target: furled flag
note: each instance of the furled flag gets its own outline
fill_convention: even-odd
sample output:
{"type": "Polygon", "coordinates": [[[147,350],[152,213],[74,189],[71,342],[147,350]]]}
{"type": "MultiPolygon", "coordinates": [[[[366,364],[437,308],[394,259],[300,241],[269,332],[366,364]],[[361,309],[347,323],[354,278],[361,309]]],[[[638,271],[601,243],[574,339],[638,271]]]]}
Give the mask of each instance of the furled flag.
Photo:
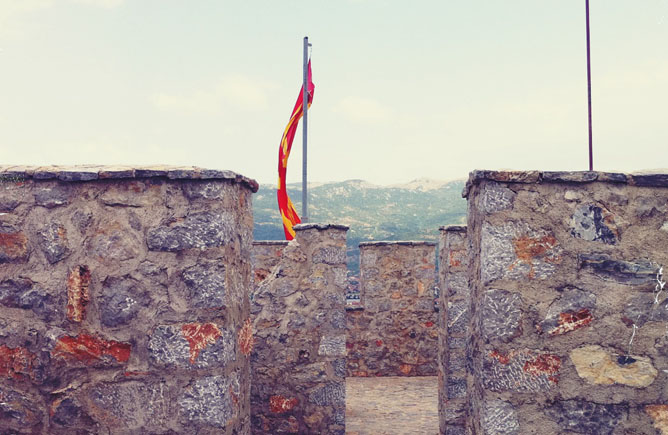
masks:
{"type": "MultiPolygon", "coordinates": [[[[292,144],[299,121],[303,115],[303,94],[304,90],[303,85],[300,93],[282,137],[279,149],[278,166],[278,173],[279,173],[277,194],[279,210],[281,214],[286,240],[293,240],[295,233],[292,227],[301,222],[292,202],[288,196],[286,183],[287,165],[292,144]]],[[[309,59],[307,68],[308,98],[308,106],[309,108],[313,99],[315,85],[312,81],[311,64],[309,59]]]]}

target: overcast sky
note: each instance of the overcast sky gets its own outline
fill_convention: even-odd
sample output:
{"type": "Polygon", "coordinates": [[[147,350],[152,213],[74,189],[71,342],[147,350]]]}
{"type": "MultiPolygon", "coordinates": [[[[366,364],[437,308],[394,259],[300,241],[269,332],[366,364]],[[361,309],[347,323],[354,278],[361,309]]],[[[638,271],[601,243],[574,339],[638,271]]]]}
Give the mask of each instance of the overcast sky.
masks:
{"type": "MultiPolygon", "coordinates": [[[[425,177],[440,179],[464,178],[471,169],[585,170],[587,166],[585,0],[426,0],[422,1],[362,0],[257,1],[189,0],[0,0],[0,163],[33,164],[175,164],[234,170],[264,183],[276,182],[278,144],[301,85],[302,38],[307,34],[313,44],[312,61],[316,91],[309,117],[309,172],[311,181],[331,181],[355,178],[385,185],[425,177]]],[[[592,56],[595,169],[631,171],[668,166],[668,0],[591,0],[592,56]]],[[[290,182],[301,178],[301,135],[297,135],[288,168],[290,182]]]]}

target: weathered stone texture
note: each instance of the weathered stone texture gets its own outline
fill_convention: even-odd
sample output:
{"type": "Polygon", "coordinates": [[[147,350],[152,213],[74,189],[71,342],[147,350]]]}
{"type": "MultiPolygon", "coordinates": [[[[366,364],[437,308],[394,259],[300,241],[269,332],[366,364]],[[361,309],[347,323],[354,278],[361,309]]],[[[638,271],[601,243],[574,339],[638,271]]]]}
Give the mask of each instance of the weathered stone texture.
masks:
{"type": "MultiPolygon", "coordinates": [[[[668,265],[668,233],[662,231],[668,210],[668,188],[665,174],[633,176],[595,172],[474,171],[464,192],[469,204],[467,236],[471,251],[467,278],[470,285],[470,312],[466,337],[448,336],[440,342],[444,354],[466,348],[467,398],[465,420],[474,433],[582,433],[611,434],[634,433],[653,434],[665,426],[662,408],[668,401],[664,377],[668,370],[667,350],[668,293],[661,291],[661,267],[668,265]]],[[[458,317],[462,306],[449,299],[448,312],[458,317]]],[[[446,375],[441,390],[446,391],[460,375],[446,375]]],[[[446,271],[453,255],[441,255],[441,268],[446,271]]],[[[446,295],[454,293],[446,272],[446,295]]]]}
{"type": "Polygon", "coordinates": [[[230,172],[189,168],[61,167],[0,169],[0,433],[82,434],[87,433],[250,433],[250,349],[253,343],[248,292],[251,284],[250,255],[252,236],[251,192],[258,188],[255,182],[230,172]]]}
{"type": "Polygon", "coordinates": [[[361,302],[364,309],[347,311],[348,376],[432,376],[437,374],[438,321],[434,306],[435,266],[435,247],[433,243],[423,242],[368,242],[360,244],[361,302]]]}
{"type": "Polygon", "coordinates": [[[253,328],[256,332],[251,356],[252,382],[251,398],[252,432],[257,434],[272,433],[308,433],[343,434],[345,429],[345,363],[346,347],[345,324],[345,280],[339,279],[346,274],[345,243],[346,227],[334,225],[307,224],[295,226],[296,238],[289,243],[256,242],[253,247],[253,260],[256,285],[252,293],[253,328]]]}
{"type": "MultiPolygon", "coordinates": [[[[438,340],[439,417],[440,434],[469,434],[466,424],[466,402],[468,394],[468,382],[466,368],[466,350],[464,344],[468,335],[470,318],[470,303],[467,274],[469,265],[468,248],[468,241],[466,237],[466,227],[458,226],[441,227],[441,236],[439,242],[439,280],[440,290],[438,318],[439,335],[438,340]]],[[[503,209],[514,196],[502,190],[490,194],[486,200],[487,208],[492,209],[490,204],[496,204],[493,209],[503,209]]]]}

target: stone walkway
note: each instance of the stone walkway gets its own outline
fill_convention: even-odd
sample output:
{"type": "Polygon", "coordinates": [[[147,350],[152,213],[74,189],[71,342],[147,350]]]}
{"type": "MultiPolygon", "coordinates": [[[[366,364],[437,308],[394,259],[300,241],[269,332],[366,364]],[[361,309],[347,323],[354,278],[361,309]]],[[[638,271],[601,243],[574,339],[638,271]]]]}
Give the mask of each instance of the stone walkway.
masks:
{"type": "Polygon", "coordinates": [[[438,382],[437,377],[348,377],[346,381],[346,433],[350,435],[409,434],[432,435],[438,434],[439,428],[437,394],[438,396],[438,382]]]}

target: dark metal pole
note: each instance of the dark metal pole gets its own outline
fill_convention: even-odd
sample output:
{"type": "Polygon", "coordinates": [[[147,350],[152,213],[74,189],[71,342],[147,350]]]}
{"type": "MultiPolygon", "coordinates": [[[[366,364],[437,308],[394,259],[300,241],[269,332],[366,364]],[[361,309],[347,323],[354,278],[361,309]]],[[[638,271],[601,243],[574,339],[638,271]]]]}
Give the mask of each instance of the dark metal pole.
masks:
{"type": "Polygon", "coordinates": [[[591,69],[590,46],[590,35],[589,4],[589,0],[586,0],[586,26],[587,72],[588,94],[588,118],[589,140],[589,170],[593,172],[593,152],[592,129],[592,108],[591,85],[591,69]]]}
{"type": "Polygon", "coordinates": [[[304,37],[303,50],[303,160],[302,183],[302,213],[301,222],[308,222],[308,205],[307,182],[307,124],[308,102],[308,49],[309,45],[308,41],[308,37],[304,37]]]}

